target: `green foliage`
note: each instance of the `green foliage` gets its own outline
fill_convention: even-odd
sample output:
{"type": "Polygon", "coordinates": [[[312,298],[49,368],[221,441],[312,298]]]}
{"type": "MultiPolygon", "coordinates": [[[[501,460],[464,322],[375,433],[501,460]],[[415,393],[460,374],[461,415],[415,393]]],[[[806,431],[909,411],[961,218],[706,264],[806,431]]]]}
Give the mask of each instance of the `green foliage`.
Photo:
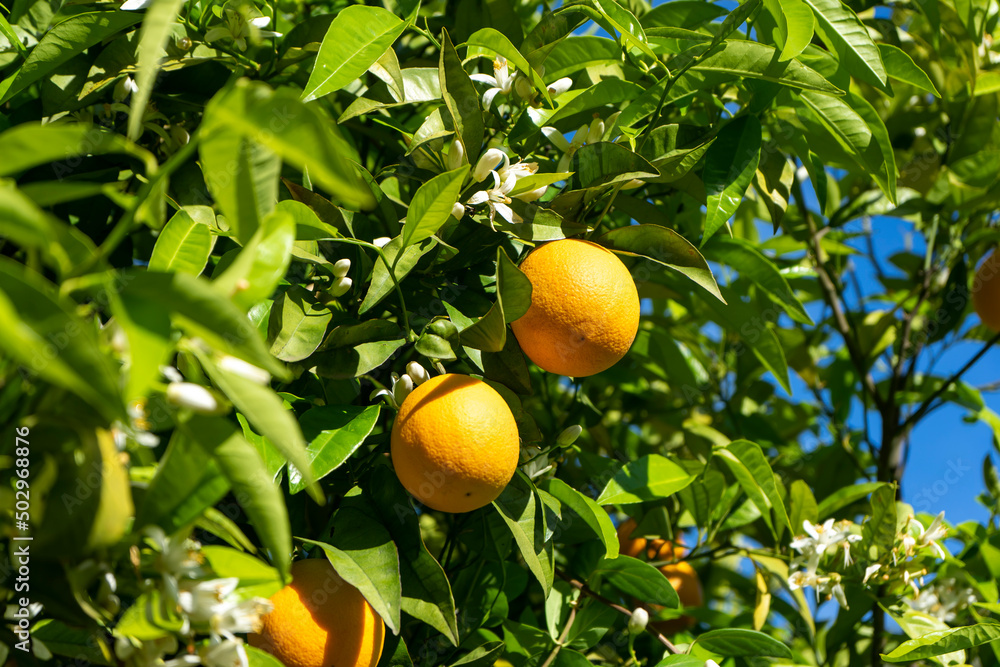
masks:
{"type": "MultiPolygon", "coordinates": [[[[976,265],[1000,240],[1000,83],[997,4],[964,0],[911,0],[881,8],[856,0],[645,1],[579,0],[550,5],[512,0],[398,1],[363,4],[200,0],[109,3],[20,0],[0,9],[0,402],[3,535],[32,537],[30,601],[41,603],[27,654],[9,615],[0,633],[0,661],[144,665],[176,658],[221,667],[220,649],[240,664],[277,667],[271,655],[242,645],[298,557],[325,557],[367,600],[389,630],[380,666],[546,667],[723,664],[997,664],[1000,484],[990,456],[981,466],[989,522],[948,525],[927,496],[904,497],[899,489],[912,430],[943,404],[957,405],[1000,437],[1000,420],[965,374],[998,340],[969,313],[976,265]],[[417,505],[395,476],[389,443],[395,412],[414,383],[445,371],[482,377],[503,396],[517,422],[522,446],[518,472],[493,503],[468,514],[450,515],[417,505]],[[532,285],[517,265],[539,243],[584,238],[612,250],[631,272],[644,306],[638,335],[625,359],[596,377],[563,379],[533,366],[509,326],[532,306],[532,285]],[[876,225],[904,226],[914,243],[886,259],[876,225]],[[957,373],[941,375],[934,364],[957,344],[979,349],[957,373]],[[637,523],[632,537],[616,533],[626,517],[637,523]],[[697,576],[704,600],[679,577],[697,576]]],[[[942,455],[942,479],[971,493],[971,483],[942,455]]],[[[0,560],[5,572],[19,567],[13,547],[0,560]]],[[[16,609],[22,594],[6,586],[2,601],[16,609]]]]}

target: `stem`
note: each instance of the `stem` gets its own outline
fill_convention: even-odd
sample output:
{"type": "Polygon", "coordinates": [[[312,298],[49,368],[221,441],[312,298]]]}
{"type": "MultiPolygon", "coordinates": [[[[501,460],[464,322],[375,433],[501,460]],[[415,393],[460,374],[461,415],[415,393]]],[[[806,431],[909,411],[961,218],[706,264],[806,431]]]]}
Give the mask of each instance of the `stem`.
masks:
{"type": "Polygon", "coordinates": [[[405,298],[402,292],[397,279],[394,273],[394,264],[390,264],[385,255],[382,248],[369,242],[351,238],[341,238],[329,239],[335,242],[343,242],[371,249],[377,253],[385,266],[393,283],[394,290],[399,298],[402,311],[402,318],[407,340],[413,342],[414,338],[409,322],[405,298]]]}
{"type": "MultiPolygon", "coordinates": [[[[630,618],[632,615],[632,611],[612,601],[589,588],[586,584],[572,577],[556,567],[555,574],[585,595],[592,598],[630,618]]],[[[655,637],[671,654],[680,654],[681,652],[662,634],[647,625],[646,632],[655,637]]]]}
{"type": "Polygon", "coordinates": [[[550,667],[558,655],[561,649],[567,640],[571,629],[576,619],[579,597],[571,606],[570,613],[565,626],[556,642],[555,646],[546,659],[544,663],[540,667],[550,667]]]}

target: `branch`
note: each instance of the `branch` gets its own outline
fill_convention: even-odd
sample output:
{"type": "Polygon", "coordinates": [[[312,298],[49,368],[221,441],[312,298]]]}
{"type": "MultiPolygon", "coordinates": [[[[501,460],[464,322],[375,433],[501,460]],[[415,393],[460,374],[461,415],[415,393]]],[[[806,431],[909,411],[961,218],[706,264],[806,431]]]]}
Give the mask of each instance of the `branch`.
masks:
{"type": "Polygon", "coordinates": [[[884,400],[879,394],[871,373],[867,371],[864,356],[851,335],[852,329],[836,286],[825,266],[823,255],[819,240],[820,234],[806,205],[800,182],[797,177],[793,179],[793,193],[796,199],[809,232],[809,240],[814,257],[818,278],[827,303],[832,309],[836,328],[841,335],[853,363],[861,377],[862,386],[872,397],[878,409],[883,412],[886,405],[884,400]]]}
{"type": "MultiPolygon", "coordinates": [[[[573,578],[561,570],[556,567],[555,574],[585,595],[590,597],[600,602],[626,616],[631,618],[633,612],[630,610],[612,601],[589,588],[585,583],[573,578]]],[[[662,634],[647,625],[646,631],[658,640],[671,654],[679,654],[681,653],[672,642],[662,634]]]]}
{"type": "Polygon", "coordinates": [[[903,432],[910,428],[926,415],[932,408],[932,403],[946,392],[953,385],[960,380],[962,376],[976,364],[996,343],[1000,342],[1000,333],[997,333],[993,338],[989,340],[977,354],[958,371],[948,379],[931,396],[924,400],[918,408],[903,424],[901,430],[903,432]]]}

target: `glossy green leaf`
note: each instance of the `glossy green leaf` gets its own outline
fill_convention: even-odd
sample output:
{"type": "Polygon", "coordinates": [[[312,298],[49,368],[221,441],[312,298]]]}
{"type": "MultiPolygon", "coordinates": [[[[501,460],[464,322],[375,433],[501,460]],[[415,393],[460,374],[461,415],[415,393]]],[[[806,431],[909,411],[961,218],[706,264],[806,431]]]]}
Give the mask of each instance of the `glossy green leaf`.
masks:
{"type": "Polygon", "coordinates": [[[792,652],[785,643],[764,633],[742,628],[723,628],[709,631],[698,636],[696,640],[696,645],[716,655],[745,657],[758,656],[792,659],[792,652]]]}
{"type": "Polygon", "coordinates": [[[237,578],[239,582],[235,594],[238,599],[246,600],[255,597],[269,598],[284,586],[278,571],[258,558],[225,546],[215,545],[204,545],[201,550],[213,573],[220,578],[237,578]]]}
{"type": "Polygon", "coordinates": [[[262,300],[271,296],[279,282],[284,277],[290,263],[296,234],[296,224],[291,215],[281,211],[275,211],[264,219],[253,235],[221,275],[213,280],[213,287],[219,293],[229,298],[241,309],[246,310],[262,300]]]}
{"type": "MultiPolygon", "coordinates": [[[[299,424],[305,437],[310,441],[306,449],[315,479],[319,481],[343,464],[364,442],[371,433],[379,416],[380,406],[374,405],[366,408],[351,406],[318,406],[310,409],[299,418],[299,424]]],[[[306,485],[298,469],[290,464],[288,474],[290,492],[294,494],[302,490],[306,485]]]]}
{"type": "Polygon", "coordinates": [[[802,303],[793,293],[787,281],[774,264],[752,244],[744,239],[729,237],[716,237],[705,249],[709,257],[733,268],[743,277],[769,294],[788,314],[793,320],[805,324],[813,324],[802,303]]]}
{"type": "MultiPolygon", "coordinates": [[[[351,585],[358,588],[393,633],[398,633],[402,598],[398,552],[389,532],[377,517],[373,515],[362,502],[347,502],[338,512],[334,519],[333,534],[330,545],[301,538],[304,543],[319,546],[340,576],[351,585]]],[[[347,500],[358,500],[358,495],[347,500]]]]}
{"type": "Polygon", "coordinates": [[[393,276],[401,283],[408,273],[413,269],[423,256],[435,247],[436,241],[432,238],[428,238],[416,244],[404,245],[403,236],[397,236],[381,249],[392,270],[392,274],[381,258],[376,258],[368,291],[363,300],[358,312],[362,316],[377,305],[394,290],[393,276]]]}
{"type": "Polygon", "coordinates": [[[866,482],[839,489],[819,502],[818,509],[818,520],[824,520],[843,508],[866,497],[882,486],[883,482],[866,482]]]}
{"type": "Polygon", "coordinates": [[[522,472],[518,471],[507,486],[493,504],[512,534],[520,552],[529,569],[541,585],[544,593],[547,597],[553,582],[553,569],[552,546],[545,538],[544,509],[532,484],[522,472]]]}
{"type": "Polygon", "coordinates": [[[478,30],[468,37],[465,43],[471,47],[481,47],[486,55],[493,57],[494,54],[502,56],[519,71],[531,80],[533,85],[542,95],[547,100],[551,100],[547,88],[536,70],[530,66],[527,60],[510,41],[504,34],[491,27],[485,27],[478,30]]]}
{"type": "Polygon", "coordinates": [[[783,529],[791,529],[783,501],[778,491],[777,482],[773,471],[759,445],[746,440],[737,440],[724,447],[719,447],[714,450],[714,455],[723,459],[749,498],[760,511],[762,516],[776,538],[780,538],[783,529]],[[775,516],[773,522],[771,516],[772,510],[775,516]]]}
{"type": "Polygon", "coordinates": [[[1000,639],[1000,624],[989,622],[982,622],[971,625],[928,633],[922,637],[905,641],[888,654],[880,656],[888,662],[911,662],[978,646],[1000,639]]]}
{"type": "Polygon", "coordinates": [[[214,242],[208,227],[195,221],[183,208],[173,216],[159,233],[148,266],[150,271],[177,272],[197,276],[201,274],[207,264],[214,242]]]}
{"type": "Polygon", "coordinates": [[[544,488],[561,502],[579,515],[601,541],[605,548],[605,557],[611,559],[617,558],[619,551],[619,543],[614,525],[609,516],[598,503],[561,480],[553,477],[544,488]]]}
{"type": "Polygon", "coordinates": [[[281,491],[272,481],[258,452],[246,441],[233,424],[224,418],[194,415],[180,426],[185,435],[210,453],[229,482],[263,545],[268,550],[273,564],[284,578],[288,575],[291,558],[291,535],[287,511],[281,491]]]}
{"type": "Polygon", "coordinates": [[[271,341],[270,353],[279,359],[289,362],[300,361],[310,356],[321,344],[326,334],[326,330],[333,317],[331,310],[317,303],[312,293],[297,285],[284,292],[273,304],[268,322],[268,340],[271,341]]]}
{"type": "Polygon", "coordinates": [[[497,301],[485,315],[471,325],[461,330],[460,338],[463,345],[488,352],[500,352],[504,347],[506,339],[506,325],[523,316],[530,306],[531,282],[510,259],[503,248],[497,248],[497,301]]]}
{"type": "Polygon", "coordinates": [[[815,18],[811,9],[803,0],[765,0],[765,4],[771,12],[780,27],[784,40],[779,60],[783,62],[791,60],[800,54],[809,44],[813,38],[815,27],[815,18]]]}
{"type": "Polygon", "coordinates": [[[450,667],[490,667],[495,664],[498,659],[502,654],[504,647],[504,642],[489,642],[474,649],[464,656],[455,662],[451,663],[450,667]]]}
{"type": "Polygon", "coordinates": [[[351,5],[339,11],[327,30],[308,81],[302,94],[303,101],[307,102],[340,90],[363,75],[401,35],[407,24],[385,8],[359,5],[351,5]]]}
{"type": "Polygon", "coordinates": [[[651,454],[629,463],[622,467],[607,484],[596,501],[598,505],[623,504],[662,499],[672,495],[690,484],[695,479],[675,462],[663,456],[651,454]]]}
{"type": "Polygon", "coordinates": [[[886,90],[887,74],[879,51],[868,32],[867,28],[853,11],[839,0],[804,0],[813,10],[816,20],[816,29],[826,44],[831,45],[838,55],[840,60],[855,76],[882,90],[886,90]]]}
{"type": "Polygon", "coordinates": [[[911,85],[919,89],[930,93],[940,98],[942,96],[924,70],[919,67],[905,51],[891,44],[879,43],[877,46],[889,77],[911,85]]]}
{"type": "Polygon", "coordinates": [[[677,271],[725,303],[716,281],[707,262],[696,247],[675,231],[662,226],[650,224],[640,224],[618,228],[601,236],[597,242],[620,254],[648,259],[668,267],[677,271]]]}
{"type": "Polygon", "coordinates": [[[575,152],[570,163],[570,171],[574,172],[573,187],[590,188],[638,179],[655,177],[659,175],[657,169],[640,155],[617,143],[605,142],[584,145],[575,152]]]}
{"type": "Polygon", "coordinates": [[[733,40],[724,42],[692,66],[692,70],[711,73],[723,74],[741,78],[751,78],[799,89],[810,90],[833,95],[844,93],[817,72],[796,60],[780,60],[778,50],[769,45],[743,40],[733,40]]]}
{"type": "Polygon", "coordinates": [[[143,16],[132,12],[110,11],[100,11],[77,14],[66,19],[51,28],[32,49],[14,78],[11,85],[0,99],[1,104],[32,84],[44,78],[78,54],[138,22],[143,16]]]}
{"type": "Polygon", "coordinates": [[[702,245],[727,223],[741,202],[757,169],[760,157],[762,135],[760,121],[755,116],[742,116],[725,125],[705,154],[705,168],[702,176],[707,194],[707,211],[702,245]]]}
{"type": "Polygon", "coordinates": [[[463,184],[469,173],[470,165],[463,165],[457,169],[437,175],[419,187],[410,204],[402,234],[402,243],[404,248],[433,236],[450,217],[453,205],[457,202],[463,184]]]}
{"type": "Polygon", "coordinates": [[[619,34],[619,38],[626,50],[632,47],[637,48],[650,58],[656,61],[656,55],[648,45],[647,39],[642,26],[633,14],[615,0],[592,0],[593,5],[619,34]]]}
{"type": "Polygon", "coordinates": [[[606,580],[624,593],[646,603],[662,605],[671,608],[677,608],[680,603],[676,592],[662,572],[648,563],[626,555],[621,555],[613,559],[602,559],[593,573],[602,575],[606,580]]]}
{"type": "Polygon", "coordinates": [[[462,63],[447,31],[442,31],[439,65],[439,76],[442,95],[455,132],[460,136],[470,163],[478,159],[484,137],[483,115],[478,94],[472,80],[463,68],[462,63]]]}
{"type": "Polygon", "coordinates": [[[791,484],[789,491],[789,520],[793,535],[800,535],[804,529],[804,521],[808,521],[813,524],[817,524],[819,520],[817,503],[809,486],[804,480],[798,479],[791,484]]]}
{"type": "Polygon", "coordinates": [[[156,166],[155,158],[143,148],[129,142],[121,135],[96,127],[83,124],[48,124],[24,123],[0,133],[0,153],[6,157],[0,164],[0,176],[16,175],[34,167],[50,163],[52,176],[57,179],[63,179],[73,174],[79,163],[71,158],[81,155],[116,154],[131,155],[142,160],[148,172],[156,166]]]}

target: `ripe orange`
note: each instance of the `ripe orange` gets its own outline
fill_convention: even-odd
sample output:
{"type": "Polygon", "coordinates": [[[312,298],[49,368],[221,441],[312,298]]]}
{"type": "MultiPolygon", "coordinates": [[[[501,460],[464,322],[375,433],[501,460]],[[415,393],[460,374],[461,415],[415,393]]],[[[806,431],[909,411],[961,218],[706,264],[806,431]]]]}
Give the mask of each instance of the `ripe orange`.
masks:
{"type": "Polygon", "coordinates": [[[260,634],[248,634],[249,644],[275,656],[287,667],[374,667],[379,662],[384,642],[384,624],[358,590],[341,579],[326,559],[309,559],[295,562],[290,570],[294,581],[271,597],[274,609],[264,616],[260,634]]]}
{"type": "Polygon", "coordinates": [[[627,353],[638,331],[640,303],[634,282],[627,268],[612,252],[601,246],[584,240],[566,239],[547,243],[533,250],[519,266],[532,283],[532,303],[527,312],[510,325],[523,351],[537,365],[548,372],[575,377],[589,376],[610,368],[627,353]]]}
{"type": "Polygon", "coordinates": [[[973,285],[973,305],[983,324],[990,329],[996,332],[1000,332],[1000,252],[995,251],[984,261],[978,270],[973,285]]]}
{"type": "MultiPolygon", "coordinates": [[[[631,538],[637,524],[631,517],[620,525],[617,532],[620,544],[620,552],[626,555],[651,561],[662,561],[682,558],[684,554],[683,546],[663,539],[648,540],[642,537],[631,538]]],[[[683,607],[697,607],[704,604],[704,596],[702,586],[696,572],[688,562],[680,561],[659,567],[677,593],[683,607]]],[[[694,624],[695,620],[687,615],[678,618],[651,622],[651,627],[665,635],[674,634],[694,624]]],[[[650,609],[655,611],[662,608],[658,605],[649,605],[650,609]]]]}
{"type": "Polygon", "coordinates": [[[454,513],[471,511],[489,504],[500,494],[515,473],[519,456],[519,436],[516,422],[507,404],[497,391],[484,382],[464,375],[448,374],[432,378],[419,386],[403,401],[391,432],[391,455],[395,471],[402,485],[422,503],[434,509],[454,513]]]}

